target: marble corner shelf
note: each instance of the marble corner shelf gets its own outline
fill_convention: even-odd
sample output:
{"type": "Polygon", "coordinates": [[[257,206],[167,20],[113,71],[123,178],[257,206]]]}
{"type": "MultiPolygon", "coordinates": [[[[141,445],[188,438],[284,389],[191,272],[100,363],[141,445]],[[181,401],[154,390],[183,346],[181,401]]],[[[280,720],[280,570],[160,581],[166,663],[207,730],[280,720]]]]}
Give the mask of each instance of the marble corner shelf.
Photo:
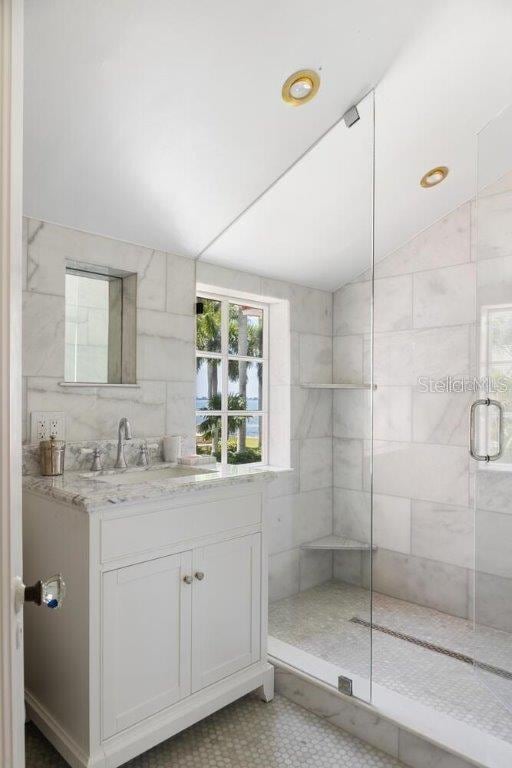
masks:
{"type": "MultiPolygon", "coordinates": [[[[371,548],[369,544],[342,536],[330,535],[301,545],[301,549],[316,550],[347,551],[367,551],[371,548]]],[[[374,545],[371,550],[375,551],[377,549],[374,545]]]]}
{"type": "MultiPolygon", "coordinates": [[[[340,390],[369,390],[373,387],[369,384],[335,383],[302,383],[300,387],[307,389],[317,389],[340,390]]],[[[374,391],[377,387],[377,385],[373,385],[374,391]]]]}

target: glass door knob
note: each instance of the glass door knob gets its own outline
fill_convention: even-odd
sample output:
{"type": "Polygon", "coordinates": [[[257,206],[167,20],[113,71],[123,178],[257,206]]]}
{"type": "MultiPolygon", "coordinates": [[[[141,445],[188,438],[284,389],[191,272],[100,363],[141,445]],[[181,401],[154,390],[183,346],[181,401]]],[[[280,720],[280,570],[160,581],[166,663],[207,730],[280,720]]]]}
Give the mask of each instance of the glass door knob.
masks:
{"type": "Polygon", "coordinates": [[[61,607],[66,593],[66,586],[62,574],[56,574],[45,580],[40,580],[33,585],[24,587],[24,602],[33,602],[39,606],[44,605],[51,609],[57,609],[61,607]]]}

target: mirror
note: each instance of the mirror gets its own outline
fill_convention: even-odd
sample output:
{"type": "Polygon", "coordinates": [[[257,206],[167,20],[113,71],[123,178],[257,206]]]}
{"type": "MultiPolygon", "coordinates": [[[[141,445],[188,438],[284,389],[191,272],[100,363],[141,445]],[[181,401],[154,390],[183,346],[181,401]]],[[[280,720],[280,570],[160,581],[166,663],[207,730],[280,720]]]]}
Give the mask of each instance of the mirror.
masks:
{"type": "Polygon", "coordinates": [[[65,279],[65,383],[116,384],[136,384],[136,274],[105,268],[94,267],[90,269],[75,265],[67,265],[65,279]]]}

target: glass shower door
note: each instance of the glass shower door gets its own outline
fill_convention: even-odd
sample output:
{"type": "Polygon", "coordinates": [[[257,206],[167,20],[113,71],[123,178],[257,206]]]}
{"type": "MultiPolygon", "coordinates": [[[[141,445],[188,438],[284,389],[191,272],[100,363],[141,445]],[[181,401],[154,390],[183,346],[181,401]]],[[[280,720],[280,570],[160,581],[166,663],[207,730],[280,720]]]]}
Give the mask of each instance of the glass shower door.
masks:
{"type": "Polygon", "coordinates": [[[476,322],[475,349],[479,375],[471,416],[471,467],[474,491],[475,517],[474,625],[475,631],[474,669],[477,676],[507,708],[512,709],[512,107],[505,110],[482,130],[478,137],[478,181],[476,205],[476,322]]]}

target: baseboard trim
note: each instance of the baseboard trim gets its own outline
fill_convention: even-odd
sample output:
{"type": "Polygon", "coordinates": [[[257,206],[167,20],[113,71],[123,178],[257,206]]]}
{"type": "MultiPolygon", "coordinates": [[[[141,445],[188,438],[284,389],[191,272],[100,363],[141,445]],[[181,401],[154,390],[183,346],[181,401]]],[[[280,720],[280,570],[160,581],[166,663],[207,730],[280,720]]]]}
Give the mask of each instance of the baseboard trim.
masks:
{"type": "Polygon", "coordinates": [[[72,768],[100,768],[104,763],[103,755],[98,755],[96,761],[92,758],[74,741],[60,724],[30,691],[25,690],[25,696],[27,719],[33,721],[37,727],[51,743],[72,768]]]}

